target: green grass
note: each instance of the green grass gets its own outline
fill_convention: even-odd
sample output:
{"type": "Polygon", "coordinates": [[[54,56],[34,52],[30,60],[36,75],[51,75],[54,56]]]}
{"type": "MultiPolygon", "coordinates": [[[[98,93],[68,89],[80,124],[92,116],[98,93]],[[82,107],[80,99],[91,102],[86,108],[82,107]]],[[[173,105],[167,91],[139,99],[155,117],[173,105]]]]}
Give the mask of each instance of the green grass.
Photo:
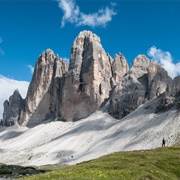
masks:
{"type": "MultiPolygon", "coordinates": [[[[168,147],[164,148],[160,148],[153,150],[140,151],[124,152],[120,152],[111,154],[92,161],[81,163],[77,165],[62,167],[58,170],[57,169],[46,173],[27,177],[23,177],[22,179],[33,180],[56,180],[60,179],[65,180],[93,180],[91,179],[98,180],[105,180],[103,179],[112,180],[120,179],[131,180],[149,180],[153,179],[172,180],[180,180],[180,147],[168,147]]],[[[50,168],[51,166],[47,167],[50,168]]]]}

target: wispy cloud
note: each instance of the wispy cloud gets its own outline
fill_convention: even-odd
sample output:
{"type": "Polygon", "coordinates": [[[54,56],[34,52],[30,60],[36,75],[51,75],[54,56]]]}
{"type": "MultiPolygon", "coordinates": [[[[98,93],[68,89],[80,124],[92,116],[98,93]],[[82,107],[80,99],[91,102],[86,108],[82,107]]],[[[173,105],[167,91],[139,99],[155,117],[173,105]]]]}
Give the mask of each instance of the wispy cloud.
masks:
{"type": "Polygon", "coordinates": [[[33,75],[34,69],[35,68],[31,65],[28,65],[27,68],[29,68],[30,71],[33,75]]]}
{"type": "Polygon", "coordinates": [[[19,81],[8,78],[1,75],[0,76],[0,120],[2,117],[3,109],[3,105],[4,101],[9,99],[9,98],[13,93],[15,89],[18,89],[23,98],[25,98],[29,84],[29,82],[23,81],[19,81]]]}
{"type": "Polygon", "coordinates": [[[173,63],[173,58],[171,54],[169,53],[171,52],[163,51],[160,49],[158,49],[154,46],[152,47],[148,50],[148,54],[152,59],[153,60],[154,60],[161,64],[164,69],[166,69],[170,77],[174,78],[175,77],[178,75],[180,75],[180,62],[178,63],[173,63]]]}
{"type": "Polygon", "coordinates": [[[115,3],[111,3],[111,7],[107,7],[103,9],[101,9],[96,12],[88,14],[81,12],[79,7],[76,3],[75,0],[58,0],[59,4],[59,6],[63,12],[64,14],[62,18],[61,25],[61,27],[64,27],[66,22],[68,22],[76,25],[77,26],[84,26],[86,25],[92,27],[98,27],[96,26],[106,27],[107,23],[111,21],[113,16],[117,14],[114,10],[115,3]]]}

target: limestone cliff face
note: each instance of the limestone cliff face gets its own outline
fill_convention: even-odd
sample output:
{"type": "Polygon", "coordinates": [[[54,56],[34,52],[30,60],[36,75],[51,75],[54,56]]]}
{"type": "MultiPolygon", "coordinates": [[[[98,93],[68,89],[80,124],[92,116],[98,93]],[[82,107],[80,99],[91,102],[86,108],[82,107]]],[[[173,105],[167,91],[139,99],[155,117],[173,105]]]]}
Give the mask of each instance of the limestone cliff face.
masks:
{"type": "Polygon", "coordinates": [[[166,91],[163,96],[161,100],[161,102],[159,106],[157,107],[156,112],[159,112],[166,111],[172,108],[176,108],[176,109],[180,110],[180,76],[176,76],[168,86],[166,89],[166,91]]]}
{"type": "Polygon", "coordinates": [[[40,55],[36,63],[34,73],[30,84],[28,90],[25,100],[22,99],[18,91],[14,92],[13,96],[10,97],[9,102],[5,100],[4,107],[4,113],[3,120],[6,125],[18,122],[17,123],[24,126],[27,125],[31,125],[38,124],[45,120],[49,118],[58,118],[60,115],[60,106],[62,90],[63,82],[63,74],[68,70],[68,66],[62,59],[55,55],[53,51],[48,49],[40,55]]]}
{"type": "Polygon", "coordinates": [[[110,79],[112,76],[111,66],[112,60],[110,56],[106,53],[102,46],[100,42],[100,38],[96,35],[89,31],[82,31],[75,40],[71,52],[69,70],[65,75],[65,80],[62,99],[62,105],[61,112],[62,118],[69,121],[81,119],[86,117],[98,109],[98,108],[105,99],[109,97],[109,93],[111,89],[110,79]]]}
{"type": "Polygon", "coordinates": [[[21,95],[20,95],[18,90],[15,90],[12,96],[10,96],[9,101],[7,99],[4,103],[4,107],[3,120],[5,126],[9,126],[19,123],[20,117],[20,116],[22,109],[24,109],[25,102],[22,98],[21,95]]]}
{"type": "Polygon", "coordinates": [[[169,87],[172,83],[172,79],[168,76],[167,71],[158,64],[159,63],[153,62],[155,63],[151,63],[148,69],[148,81],[149,79],[148,85],[149,83],[149,90],[148,88],[149,94],[149,99],[155,98],[156,97],[165,92],[169,87]]]}
{"type": "Polygon", "coordinates": [[[180,76],[178,76],[174,78],[173,81],[172,85],[170,89],[172,89],[170,91],[170,95],[175,97],[179,97],[180,95],[180,76]]]}
{"type": "Polygon", "coordinates": [[[29,87],[25,100],[23,100],[17,90],[10,98],[9,101],[5,101],[3,119],[5,125],[11,125],[17,123],[21,125],[33,125],[38,124],[47,119],[69,121],[75,121],[85,118],[95,112],[108,99],[110,103],[108,111],[113,117],[120,119],[136,109],[145,102],[158,97],[161,97],[161,105],[157,107],[157,112],[174,107],[180,108],[180,78],[177,77],[172,80],[167,73],[158,63],[150,61],[145,55],[138,55],[134,60],[130,69],[125,58],[121,53],[116,54],[113,61],[110,55],[106,53],[101,44],[100,39],[98,36],[89,31],[82,31],[77,37],[74,42],[71,51],[69,69],[68,65],[51,50],[49,49],[42,53],[37,60],[32,80],[29,87]]]}
{"type": "Polygon", "coordinates": [[[171,92],[170,96],[175,97],[175,99],[174,104],[175,104],[177,109],[180,110],[180,76],[178,76],[174,78],[173,81],[172,85],[171,92]]]}
{"type": "Polygon", "coordinates": [[[112,87],[113,87],[119,82],[123,79],[124,75],[128,72],[129,69],[127,61],[124,56],[120,53],[119,53],[115,55],[114,60],[112,63],[112,73],[113,71],[112,78],[112,87]]]}
{"type": "Polygon", "coordinates": [[[116,118],[121,118],[125,116],[136,109],[142,104],[146,102],[146,101],[157,97],[162,94],[166,92],[167,87],[171,84],[172,80],[168,75],[166,71],[158,64],[155,62],[150,61],[146,56],[142,55],[138,55],[137,58],[135,58],[131,67],[124,77],[116,86],[112,92],[112,94],[110,98],[110,104],[109,113],[113,115],[116,118]]]}
{"type": "Polygon", "coordinates": [[[47,48],[46,52],[43,52],[41,56],[37,60],[32,80],[29,86],[27,94],[25,106],[25,110],[21,116],[21,118],[23,125],[30,124],[37,124],[48,118],[57,116],[58,114],[59,103],[58,100],[59,100],[62,88],[60,88],[61,84],[61,79],[63,75],[67,70],[68,69],[68,65],[61,59],[57,56],[56,56],[52,50],[48,49],[47,48]]]}

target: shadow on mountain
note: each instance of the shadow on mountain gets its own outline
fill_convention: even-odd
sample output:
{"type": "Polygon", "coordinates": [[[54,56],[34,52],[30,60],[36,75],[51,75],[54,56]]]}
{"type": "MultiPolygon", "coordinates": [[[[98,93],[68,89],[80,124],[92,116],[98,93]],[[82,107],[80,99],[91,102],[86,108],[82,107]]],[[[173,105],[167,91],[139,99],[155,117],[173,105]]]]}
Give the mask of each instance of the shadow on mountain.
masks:
{"type": "MultiPolygon", "coordinates": [[[[54,141],[58,139],[70,136],[76,136],[81,134],[85,132],[94,131],[94,132],[106,130],[112,127],[114,124],[110,122],[109,123],[105,123],[103,118],[96,118],[98,119],[94,119],[89,121],[83,122],[76,127],[69,131],[53,139],[52,141],[54,141]]],[[[106,118],[105,116],[104,118],[106,118]]]]}
{"type": "MultiPolygon", "coordinates": [[[[57,78],[53,78],[50,85],[48,90],[47,91],[43,96],[36,109],[32,114],[31,118],[28,120],[27,127],[32,128],[40,124],[46,124],[59,118],[60,116],[60,109],[62,98],[61,100],[62,94],[62,87],[64,82],[64,78],[62,77],[55,77],[57,78]],[[57,85],[60,85],[60,87],[57,87],[57,85]]],[[[54,71],[53,73],[55,73],[54,71]]]]}
{"type": "MultiPolygon", "coordinates": [[[[125,137],[126,139],[128,136],[132,136],[131,140],[128,142],[126,142],[126,144],[123,149],[126,149],[132,146],[132,147],[136,144],[138,144],[142,143],[147,136],[149,136],[147,133],[151,131],[167,121],[168,121],[168,115],[170,112],[168,111],[165,113],[154,114],[154,116],[151,116],[150,114],[153,114],[157,104],[158,103],[155,102],[159,100],[157,99],[154,100],[150,102],[152,103],[148,102],[145,106],[139,108],[139,112],[140,111],[139,113],[137,108],[137,113],[138,114],[134,114],[135,112],[133,112],[126,117],[118,121],[121,123],[121,126],[114,132],[103,138],[102,141],[105,140],[110,139],[114,140],[119,139],[117,140],[122,139],[122,143],[123,142],[125,137]],[[144,117],[143,121],[141,115],[145,116],[144,117]],[[129,125],[129,121],[131,121],[131,126],[129,125]],[[149,111],[147,110],[148,108],[149,110],[149,111]],[[149,118],[148,115],[150,115],[149,118]],[[143,110],[144,112],[141,111],[143,110]],[[123,121],[123,125],[122,123],[123,121]]],[[[118,126],[118,123],[115,125],[118,126]]]]}

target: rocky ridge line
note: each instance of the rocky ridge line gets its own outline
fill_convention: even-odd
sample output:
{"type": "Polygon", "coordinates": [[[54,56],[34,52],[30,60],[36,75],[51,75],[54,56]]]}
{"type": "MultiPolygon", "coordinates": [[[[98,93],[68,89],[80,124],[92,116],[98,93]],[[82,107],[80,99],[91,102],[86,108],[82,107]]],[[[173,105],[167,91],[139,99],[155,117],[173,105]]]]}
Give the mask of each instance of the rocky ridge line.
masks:
{"type": "Polygon", "coordinates": [[[105,101],[109,100],[110,104],[109,103],[108,113],[118,119],[122,118],[136,109],[141,105],[152,99],[161,97],[160,103],[157,109],[157,112],[172,107],[180,108],[180,78],[177,77],[172,80],[164,69],[157,63],[150,60],[144,55],[138,55],[134,60],[130,69],[125,58],[121,53],[116,54],[113,61],[111,56],[103,49],[100,38],[96,35],[89,31],[82,31],[77,37],[74,42],[71,50],[69,66],[50,49],[46,50],[37,60],[32,80],[29,86],[26,98],[22,99],[20,95],[16,90],[9,100],[10,101],[5,101],[3,119],[5,125],[8,125],[17,123],[23,126],[38,124],[48,119],[67,121],[76,121],[87,117],[97,110],[105,101]]]}

